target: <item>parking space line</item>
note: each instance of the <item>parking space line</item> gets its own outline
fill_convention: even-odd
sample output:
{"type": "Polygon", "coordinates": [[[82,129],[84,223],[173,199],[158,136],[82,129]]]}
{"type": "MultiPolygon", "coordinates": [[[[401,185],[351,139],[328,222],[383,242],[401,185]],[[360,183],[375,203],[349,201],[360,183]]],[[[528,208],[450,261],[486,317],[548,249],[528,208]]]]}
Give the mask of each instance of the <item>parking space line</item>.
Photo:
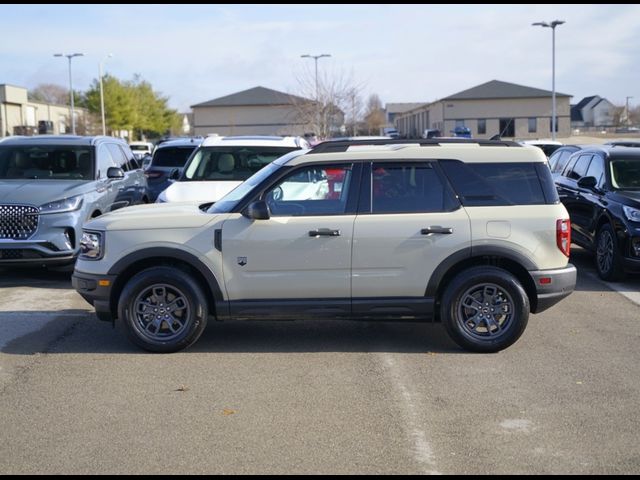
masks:
{"type": "Polygon", "coordinates": [[[406,385],[402,378],[401,372],[396,366],[395,361],[389,353],[383,353],[382,357],[388,372],[393,382],[393,386],[398,390],[401,400],[401,410],[405,419],[406,433],[413,445],[412,451],[414,459],[421,465],[425,467],[424,473],[431,475],[442,475],[435,468],[435,460],[433,450],[427,438],[426,432],[421,428],[416,408],[415,396],[406,385]]]}

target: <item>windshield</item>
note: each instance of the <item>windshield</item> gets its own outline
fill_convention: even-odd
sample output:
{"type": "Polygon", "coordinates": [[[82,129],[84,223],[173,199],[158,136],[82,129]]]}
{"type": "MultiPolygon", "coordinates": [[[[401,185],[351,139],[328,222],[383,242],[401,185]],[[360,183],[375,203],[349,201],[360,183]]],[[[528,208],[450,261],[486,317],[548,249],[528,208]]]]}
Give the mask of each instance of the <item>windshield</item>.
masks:
{"type": "Polygon", "coordinates": [[[152,162],[151,161],[152,166],[161,167],[184,167],[188,159],[195,149],[195,146],[189,146],[185,147],[170,147],[158,148],[155,152],[152,162]]]}
{"type": "Polygon", "coordinates": [[[626,159],[617,159],[610,162],[612,186],[617,189],[640,189],[640,158],[628,158],[626,159]]]}
{"type": "Polygon", "coordinates": [[[200,148],[195,154],[187,166],[182,180],[193,181],[244,181],[279,157],[298,148],[294,147],[271,147],[249,146],[221,146],[219,147],[208,147],[200,148]]]}
{"type": "Polygon", "coordinates": [[[232,211],[235,207],[251,190],[276,171],[283,167],[275,163],[271,163],[252,176],[214,204],[208,211],[210,213],[227,213],[232,211]]]}
{"type": "Polygon", "coordinates": [[[36,146],[15,145],[0,147],[0,179],[54,179],[77,180],[91,180],[95,178],[93,157],[91,147],[85,146],[58,146],[40,145],[36,146]]]}

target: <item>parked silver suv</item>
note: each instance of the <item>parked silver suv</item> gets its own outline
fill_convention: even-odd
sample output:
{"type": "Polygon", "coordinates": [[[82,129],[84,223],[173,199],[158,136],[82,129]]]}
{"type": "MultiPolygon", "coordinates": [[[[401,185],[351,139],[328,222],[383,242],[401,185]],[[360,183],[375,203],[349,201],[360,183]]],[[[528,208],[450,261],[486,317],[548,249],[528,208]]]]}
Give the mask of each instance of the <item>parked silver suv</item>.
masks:
{"type": "Polygon", "coordinates": [[[79,250],[82,226],[87,220],[128,205],[148,202],[145,177],[127,144],[122,140],[108,137],[53,136],[10,137],[0,143],[0,265],[17,264],[38,264],[57,265],[73,263],[79,250]]]}

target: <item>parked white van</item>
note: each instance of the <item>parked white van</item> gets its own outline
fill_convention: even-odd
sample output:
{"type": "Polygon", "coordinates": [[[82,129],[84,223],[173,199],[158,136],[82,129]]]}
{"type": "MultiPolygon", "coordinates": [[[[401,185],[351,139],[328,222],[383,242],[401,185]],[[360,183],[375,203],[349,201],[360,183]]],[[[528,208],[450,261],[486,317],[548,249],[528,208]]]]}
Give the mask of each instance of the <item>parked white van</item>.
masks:
{"type": "Polygon", "coordinates": [[[191,157],[179,178],[158,196],[157,203],[187,201],[207,203],[217,201],[255,173],[276,159],[291,151],[310,148],[307,141],[300,137],[256,136],[212,136],[207,138],[191,157]]]}

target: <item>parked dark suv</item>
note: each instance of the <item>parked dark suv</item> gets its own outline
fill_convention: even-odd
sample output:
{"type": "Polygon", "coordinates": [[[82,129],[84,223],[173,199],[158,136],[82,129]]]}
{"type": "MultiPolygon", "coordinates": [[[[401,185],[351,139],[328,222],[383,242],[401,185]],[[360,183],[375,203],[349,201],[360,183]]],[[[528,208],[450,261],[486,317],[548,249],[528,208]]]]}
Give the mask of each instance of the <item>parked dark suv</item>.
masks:
{"type": "Polygon", "coordinates": [[[185,138],[169,140],[157,145],[150,163],[144,173],[147,178],[151,201],[155,202],[159,194],[171,185],[169,176],[175,171],[175,178],[179,177],[187,161],[193,152],[202,143],[203,138],[200,137],[196,138],[185,138]]]}
{"type": "Polygon", "coordinates": [[[14,264],[61,265],[73,263],[80,248],[81,228],[87,220],[126,206],[148,202],[145,177],[128,145],[120,139],[108,137],[54,136],[9,137],[0,143],[0,265],[14,264]]]}
{"type": "Polygon", "coordinates": [[[600,277],[606,280],[619,280],[628,272],[640,273],[640,149],[636,148],[603,145],[584,149],[573,154],[562,171],[555,179],[560,198],[570,214],[572,228],[573,242],[595,253],[597,270],[600,277]]]}

